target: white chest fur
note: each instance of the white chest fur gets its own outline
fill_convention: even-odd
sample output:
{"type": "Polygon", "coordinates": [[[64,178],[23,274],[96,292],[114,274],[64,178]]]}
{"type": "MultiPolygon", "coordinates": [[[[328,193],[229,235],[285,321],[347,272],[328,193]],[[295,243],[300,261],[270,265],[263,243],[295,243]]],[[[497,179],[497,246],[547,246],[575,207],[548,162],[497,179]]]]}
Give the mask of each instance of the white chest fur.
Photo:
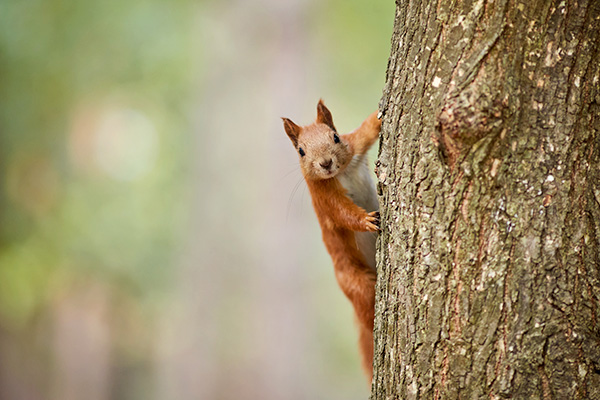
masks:
{"type": "MultiPolygon", "coordinates": [[[[354,203],[363,208],[368,212],[379,210],[375,187],[370,173],[365,155],[354,156],[354,157],[343,173],[337,176],[338,180],[347,191],[348,196],[352,199],[354,203]]],[[[377,234],[372,232],[356,232],[355,235],[357,246],[365,258],[370,267],[375,271],[375,245],[377,234]]]]}

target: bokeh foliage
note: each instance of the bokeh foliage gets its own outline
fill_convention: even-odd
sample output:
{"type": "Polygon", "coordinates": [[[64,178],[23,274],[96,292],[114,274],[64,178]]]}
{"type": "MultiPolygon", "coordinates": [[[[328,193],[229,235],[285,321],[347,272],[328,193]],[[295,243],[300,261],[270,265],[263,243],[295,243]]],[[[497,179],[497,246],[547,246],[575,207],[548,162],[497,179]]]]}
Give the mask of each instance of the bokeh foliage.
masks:
{"type": "Polygon", "coordinates": [[[210,393],[217,398],[252,398],[278,380],[278,367],[263,371],[259,384],[254,379],[255,362],[273,363],[253,340],[267,329],[255,321],[280,317],[261,310],[263,289],[290,280],[294,291],[272,291],[285,310],[289,297],[304,315],[285,317],[310,323],[298,344],[306,359],[284,361],[298,366],[284,371],[293,382],[299,369],[312,383],[282,390],[260,398],[303,398],[317,392],[333,400],[368,392],[358,368],[354,330],[339,327],[351,318],[349,306],[337,289],[306,195],[288,204],[292,188],[281,183],[294,180],[281,171],[296,163],[293,152],[281,154],[285,140],[277,117],[289,112],[276,99],[293,99],[285,104],[302,104],[295,117],[311,116],[319,95],[334,109],[339,128],[352,129],[376,106],[383,83],[393,16],[393,1],[241,1],[141,0],[2,0],[0,8],[0,399],[73,399],[85,393],[88,399],[199,398],[192,383],[227,380],[251,382],[220,385],[210,393]],[[198,330],[207,348],[188,354],[179,353],[185,340],[181,327],[198,330]],[[290,231],[300,240],[282,245],[310,248],[294,259],[295,250],[282,249],[280,259],[269,251],[290,231]],[[171,392],[183,376],[182,367],[192,369],[191,390],[171,392]],[[296,61],[294,76],[280,64],[285,45],[296,61]],[[197,354],[205,358],[210,371],[195,369],[197,354]],[[278,73],[297,82],[292,85],[279,81],[267,81],[278,73]],[[180,292],[200,290],[203,304],[180,292]],[[171,322],[196,317],[200,325],[171,322]],[[267,215],[280,224],[259,223],[267,215]],[[244,392],[245,384],[265,388],[244,392]],[[199,273],[191,276],[186,267],[199,273]]]}
{"type": "Polygon", "coordinates": [[[4,175],[0,189],[0,240],[2,244],[0,255],[0,312],[8,323],[25,324],[52,293],[56,278],[67,280],[70,274],[96,274],[114,284],[124,284],[138,295],[162,287],[169,276],[168,266],[176,239],[176,230],[184,202],[182,191],[187,157],[185,107],[190,95],[191,67],[191,3],[186,1],[40,1],[7,1],[0,3],[0,85],[1,169],[4,175]]]}

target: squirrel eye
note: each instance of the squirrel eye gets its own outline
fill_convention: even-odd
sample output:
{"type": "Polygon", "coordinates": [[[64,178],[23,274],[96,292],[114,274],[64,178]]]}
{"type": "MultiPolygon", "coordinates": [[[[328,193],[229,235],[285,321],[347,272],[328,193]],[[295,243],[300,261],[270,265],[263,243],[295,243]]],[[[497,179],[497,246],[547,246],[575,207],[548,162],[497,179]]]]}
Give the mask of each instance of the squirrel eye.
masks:
{"type": "Polygon", "coordinates": [[[298,147],[298,151],[300,155],[300,156],[304,157],[305,155],[305,151],[300,147],[299,149],[298,147]]]}
{"type": "Polygon", "coordinates": [[[337,133],[334,133],[334,141],[335,143],[339,143],[340,141],[340,139],[337,133]]]}

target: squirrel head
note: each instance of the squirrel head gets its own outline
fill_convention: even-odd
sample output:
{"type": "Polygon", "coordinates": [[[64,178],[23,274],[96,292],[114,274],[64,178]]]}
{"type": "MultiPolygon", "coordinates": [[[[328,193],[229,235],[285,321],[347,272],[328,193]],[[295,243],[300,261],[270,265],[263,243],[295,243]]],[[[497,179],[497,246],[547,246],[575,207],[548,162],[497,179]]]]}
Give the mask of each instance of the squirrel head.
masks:
{"type": "Polygon", "coordinates": [[[353,154],[349,144],[343,136],[338,135],[334,125],[331,113],[326,107],[321,99],[317,106],[317,120],[312,124],[301,128],[289,119],[282,118],[286,132],[298,152],[302,171],[306,179],[319,180],[332,178],[345,169],[352,159],[353,154]]]}

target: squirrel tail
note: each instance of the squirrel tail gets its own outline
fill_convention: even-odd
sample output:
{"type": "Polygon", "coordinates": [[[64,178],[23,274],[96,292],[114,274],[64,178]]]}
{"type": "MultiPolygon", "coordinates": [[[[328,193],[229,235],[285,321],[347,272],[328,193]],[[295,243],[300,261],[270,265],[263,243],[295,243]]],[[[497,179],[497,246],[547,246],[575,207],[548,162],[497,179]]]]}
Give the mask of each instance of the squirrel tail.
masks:
{"type": "Polygon", "coordinates": [[[364,325],[365,324],[360,324],[359,331],[359,344],[361,356],[362,366],[370,382],[372,381],[373,371],[373,364],[372,366],[373,358],[373,332],[372,328],[364,325]]]}

